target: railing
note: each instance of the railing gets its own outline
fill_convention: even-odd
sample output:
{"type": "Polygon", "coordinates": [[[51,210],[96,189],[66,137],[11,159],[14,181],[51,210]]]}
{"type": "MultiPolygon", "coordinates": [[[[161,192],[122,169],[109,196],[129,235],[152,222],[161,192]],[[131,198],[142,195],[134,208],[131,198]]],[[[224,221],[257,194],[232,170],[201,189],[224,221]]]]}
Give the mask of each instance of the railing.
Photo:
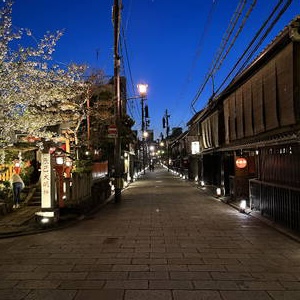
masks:
{"type": "Polygon", "coordinates": [[[256,179],[252,179],[249,181],[250,197],[250,208],[261,212],[261,214],[272,219],[274,222],[279,223],[292,230],[300,231],[300,189],[281,185],[264,182],[260,181],[256,179]]]}

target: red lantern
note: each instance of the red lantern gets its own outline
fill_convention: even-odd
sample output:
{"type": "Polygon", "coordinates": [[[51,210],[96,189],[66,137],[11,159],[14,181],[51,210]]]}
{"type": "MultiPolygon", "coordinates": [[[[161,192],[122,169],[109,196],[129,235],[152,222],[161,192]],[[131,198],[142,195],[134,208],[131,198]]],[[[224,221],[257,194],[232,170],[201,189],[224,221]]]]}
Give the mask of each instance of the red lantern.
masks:
{"type": "Polygon", "coordinates": [[[242,157],[240,157],[236,159],[236,167],[240,169],[242,169],[246,167],[247,166],[247,162],[246,158],[242,157]]]}

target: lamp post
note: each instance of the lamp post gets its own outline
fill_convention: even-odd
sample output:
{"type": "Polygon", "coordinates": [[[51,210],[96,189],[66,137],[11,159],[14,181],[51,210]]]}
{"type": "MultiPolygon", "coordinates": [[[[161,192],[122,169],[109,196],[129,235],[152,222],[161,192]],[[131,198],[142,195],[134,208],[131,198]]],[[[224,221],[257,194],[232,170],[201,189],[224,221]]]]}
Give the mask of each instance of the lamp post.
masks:
{"type": "Polygon", "coordinates": [[[143,154],[142,152],[143,161],[143,165],[144,175],[145,173],[145,127],[146,123],[145,116],[145,106],[144,104],[146,99],[147,93],[148,84],[138,84],[137,86],[139,93],[141,97],[141,101],[142,117],[142,125],[141,129],[142,133],[142,148],[143,154]]]}

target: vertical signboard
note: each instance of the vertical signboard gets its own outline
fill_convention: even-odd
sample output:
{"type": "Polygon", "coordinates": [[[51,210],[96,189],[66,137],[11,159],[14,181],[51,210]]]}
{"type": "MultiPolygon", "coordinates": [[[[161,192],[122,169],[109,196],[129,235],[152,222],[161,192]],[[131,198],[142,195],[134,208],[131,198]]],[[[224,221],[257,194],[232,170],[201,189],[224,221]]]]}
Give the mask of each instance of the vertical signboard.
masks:
{"type": "Polygon", "coordinates": [[[51,154],[49,153],[42,153],[41,156],[41,207],[44,208],[52,208],[52,193],[51,189],[52,177],[51,158],[51,154]]]}

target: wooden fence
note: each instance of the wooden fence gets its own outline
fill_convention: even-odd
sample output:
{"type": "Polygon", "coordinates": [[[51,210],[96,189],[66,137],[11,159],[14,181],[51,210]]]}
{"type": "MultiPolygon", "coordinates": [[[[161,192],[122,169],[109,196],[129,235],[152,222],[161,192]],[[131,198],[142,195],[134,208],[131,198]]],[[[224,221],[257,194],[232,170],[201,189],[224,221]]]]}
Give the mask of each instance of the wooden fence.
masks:
{"type": "Polygon", "coordinates": [[[300,188],[293,188],[286,186],[275,184],[259,181],[260,180],[251,179],[249,189],[250,187],[250,208],[259,211],[263,215],[271,219],[275,222],[284,225],[284,226],[293,230],[300,231],[300,188]]]}
{"type": "Polygon", "coordinates": [[[65,179],[64,184],[64,198],[65,207],[72,207],[76,208],[87,209],[100,203],[109,197],[111,193],[111,189],[109,183],[109,178],[105,177],[93,181],[92,173],[73,173],[73,177],[69,179],[65,179]]]}
{"type": "Polygon", "coordinates": [[[12,175],[14,167],[13,165],[0,164],[0,181],[9,181],[12,175]]]}

